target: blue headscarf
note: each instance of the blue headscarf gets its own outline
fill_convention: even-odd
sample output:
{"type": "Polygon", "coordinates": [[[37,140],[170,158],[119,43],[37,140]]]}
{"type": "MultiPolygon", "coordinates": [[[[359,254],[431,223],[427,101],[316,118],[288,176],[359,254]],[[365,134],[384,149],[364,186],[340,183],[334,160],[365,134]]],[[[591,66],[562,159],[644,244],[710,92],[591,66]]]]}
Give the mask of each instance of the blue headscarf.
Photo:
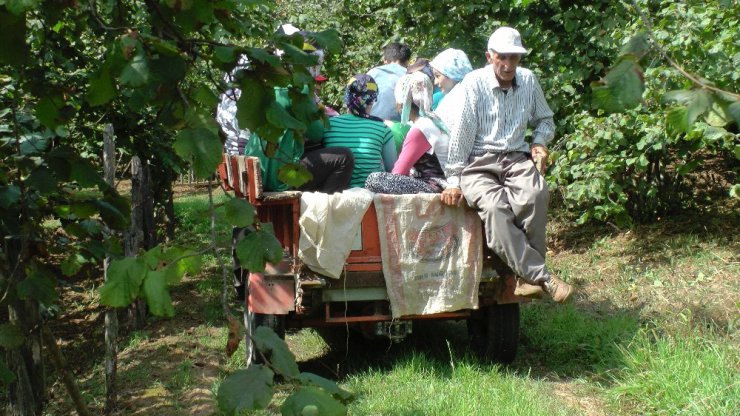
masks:
{"type": "Polygon", "coordinates": [[[442,74],[456,82],[460,82],[466,74],[472,71],[472,67],[466,54],[461,50],[449,48],[437,55],[430,63],[431,66],[442,74]]]}

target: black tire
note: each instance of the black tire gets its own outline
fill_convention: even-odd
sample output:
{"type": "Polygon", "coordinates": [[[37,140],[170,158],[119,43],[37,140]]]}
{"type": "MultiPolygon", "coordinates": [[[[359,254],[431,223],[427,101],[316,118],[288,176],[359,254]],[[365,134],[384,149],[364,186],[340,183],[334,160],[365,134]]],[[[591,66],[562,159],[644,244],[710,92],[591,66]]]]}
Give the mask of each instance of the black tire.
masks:
{"type": "Polygon", "coordinates": [[[261,354],[257,352],[250,336],[258,327],[263,326],[272,329],[281,339],[285,340],[285,325],[286,315],[263,314],[255,313],[245,310],[244,314],[246,367],[248,368],[251,364],[263,364],[264,362],[261,354]]]}
{"type": "Polygon", "coordinates": [[[512,362],[516,356],[519,338],[519,303],[497,304],[483,307],[479,310],[474,312],[467,321],[469,342],[471,350],[482,360],[507,364],[512,362]]]}

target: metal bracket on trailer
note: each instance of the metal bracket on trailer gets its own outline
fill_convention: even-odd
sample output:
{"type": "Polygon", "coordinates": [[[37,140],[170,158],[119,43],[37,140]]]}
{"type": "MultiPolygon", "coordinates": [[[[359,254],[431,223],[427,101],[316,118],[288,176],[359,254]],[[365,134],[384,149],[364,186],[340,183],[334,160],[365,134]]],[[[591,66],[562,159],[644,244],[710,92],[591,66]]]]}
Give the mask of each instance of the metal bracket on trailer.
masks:
{"type": "Polygon", "coordinates": [[[295,310],[295,280],[293,274],[283,275],[272,275],[266,276],[260,273],[250,273],[249,278],[249,286],[248,307],[251,312],[263,314],[285,315],[295,310]]]}

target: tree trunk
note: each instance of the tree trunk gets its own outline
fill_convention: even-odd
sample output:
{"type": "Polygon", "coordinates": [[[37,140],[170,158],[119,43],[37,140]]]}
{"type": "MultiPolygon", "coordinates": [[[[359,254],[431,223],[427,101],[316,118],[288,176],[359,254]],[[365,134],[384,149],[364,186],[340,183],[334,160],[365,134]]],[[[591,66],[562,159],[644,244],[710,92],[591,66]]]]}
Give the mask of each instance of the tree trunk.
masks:
{"type": "MultiPolygon", "coordinates": [[[[42,356],[42,343],[40,329],[40,317],[38,305],[35,300],[22,300],[17,298],[8,303],[8,314],[9,322],[19,328],[25,337],[22,345],[16,348],[6,350],[6,357],[8,368],[17,377],[9,386],[9,398],[6,408],[6,415],[11,416],[32,416],[41,415],[46,399],[45,373],[42,356]]],[[[5,238],[5,260],[9,265],[18,264],[18,267],[8,267],[15,274],[9,279],[19,282],[26,278],[24,265],[28,260],[27,250],[22,249],[22,242],[18,239],[5,238]]]]}
{"type": "MultiPolygon", "coordinates": [[[[117,356],[118,320],[116,308],[107,308],[105,316],[105,344],[106,348],[105,357],[105,390],[106,394],[105,405],[105,414],[110,414],[115,408],[117,400],[116,378],[117,374],[117,356]]],[[[104,132],[103,155],[105,180],[109,185],[114,186],[115,176],[115,145],[113,127],[111,124],[106,124],[104,132]]],[[[108,277],[107,273],[110,262],[110,258],[106,257],[104,261],[104,277],[107,282],[108,277]]]]}
{"type": "Polygon", "coordinates": [[[167,200],[166,198],[164,209],[165,215],[165,222],[166,236],[168,241],[172,241],[175,237],[176,219],[174,205],[172,183],[168,182],[166,185],[167,200]]]}
{"type": "MultiPolygon", "coordinates": [[[[131,181],[132,185],[131,190],[131,198],[132,202],[131,211],[131,223],[124,239],[124,251],[126,256],[136,256],[141,248],[144,240],[144,206],[147,198],[145,184],[146,186],[146,180],[141,160],[138,156],[133,156],[131,163],[131,181]]],[[[128,314],[129,322],[134,328],[139,329],[143,328],[146,322],[146,304],[141,300],[137,299],[128,309],[128,314]]]]}

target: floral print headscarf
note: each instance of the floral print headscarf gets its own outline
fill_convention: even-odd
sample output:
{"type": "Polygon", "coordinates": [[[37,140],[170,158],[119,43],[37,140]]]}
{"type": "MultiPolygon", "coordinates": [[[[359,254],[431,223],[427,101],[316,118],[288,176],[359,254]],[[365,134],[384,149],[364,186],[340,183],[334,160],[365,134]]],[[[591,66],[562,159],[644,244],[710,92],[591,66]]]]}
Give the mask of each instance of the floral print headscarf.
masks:
{"type": "Polygon", "coordinates": [[[344,99],[344,103],[350,113],[365,118],[383,121],[378,118],[367,114],[367,107],[374,103],[377,99],[378,93],[378,87],[372,76],[365,74],[357,74],[350,79],[345,90],[344,99]]]}
{"type": "Polygon", "coordinates": [[[448,129],[442,121],[431,109],[432,101],[433,85],[430,79],[424,73],[419,71],[404,75],[397,82],[394,92],[396,103],[402,105],[401,116],[401,123],[408,124],[412,104],[415,104],[419,110],[419,116],[430,118],[439,129],[448,134],[448,129]]]}

